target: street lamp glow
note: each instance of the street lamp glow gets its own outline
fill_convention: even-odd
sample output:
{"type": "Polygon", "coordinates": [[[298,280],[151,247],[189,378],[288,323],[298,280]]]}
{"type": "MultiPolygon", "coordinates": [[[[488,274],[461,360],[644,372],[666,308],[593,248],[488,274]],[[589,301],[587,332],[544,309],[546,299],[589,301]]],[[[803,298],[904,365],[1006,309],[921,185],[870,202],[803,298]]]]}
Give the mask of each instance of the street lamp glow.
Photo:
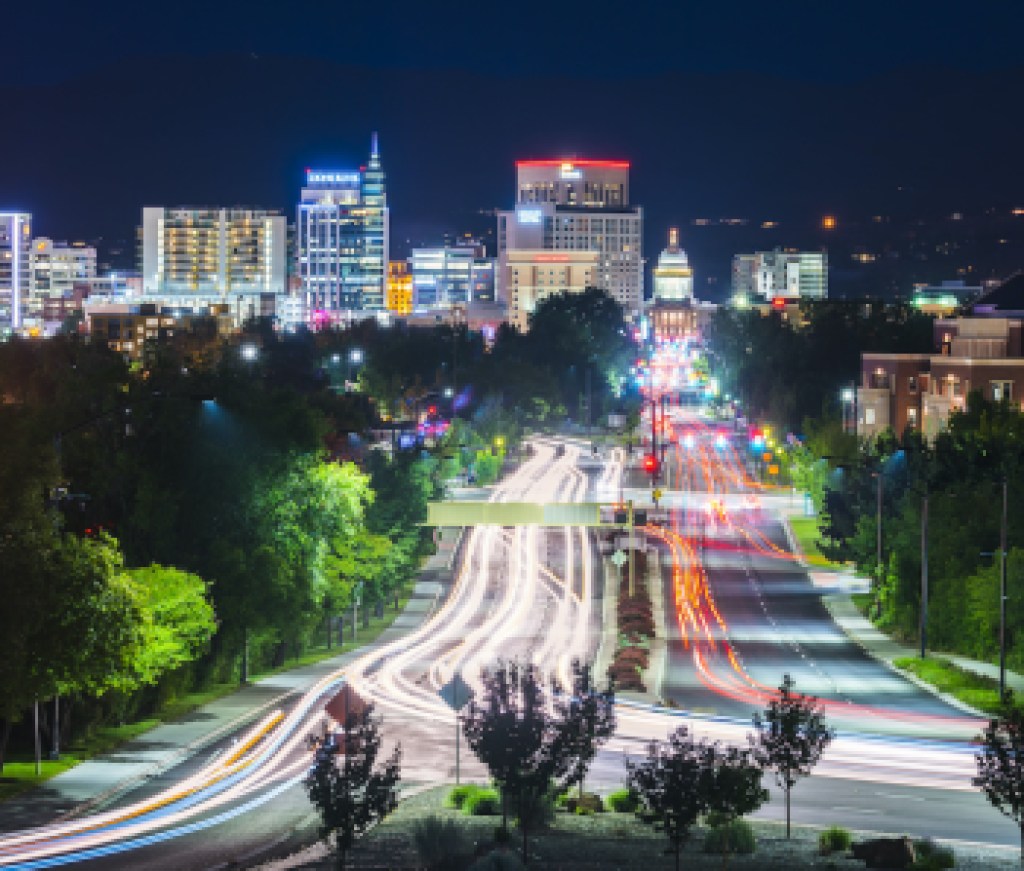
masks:
{"type": "Polygon", "coordinates": [[[246,362],[254,362],[258,359],[259,353],[258,347],[252,343],[245,343],[240,346],[240,357],[246,362]]]}
{"type": "Polygon", "coordinates": [[[334,365],[338,365],[341,360],[340,354],[336,353],[331,356],[331,361],[334,365]]]}
{"type": "Polygon", "coordinates": [[[847,403],[852,403],[854,400],[854,391],[852,387],[847,387],[842,390],[841,395],[842,400],[847,403]]]}
{"type": "Polygon", "coordinates": [[[349,353],[349,361],[353,364],[362,364],[364,355],[362,350],[358,348],[352,348],[349,353]]]}

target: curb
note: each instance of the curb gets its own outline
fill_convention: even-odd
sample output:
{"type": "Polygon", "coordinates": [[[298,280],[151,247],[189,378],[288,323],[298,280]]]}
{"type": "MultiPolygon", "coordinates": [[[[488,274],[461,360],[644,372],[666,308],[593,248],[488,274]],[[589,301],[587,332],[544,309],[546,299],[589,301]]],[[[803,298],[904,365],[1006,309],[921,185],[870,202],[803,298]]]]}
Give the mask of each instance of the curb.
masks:
{"type": "MultiPolygon", "coordinates": [[[[898,667],[890,660],[873,652],[861,639],[851,634],[835,617],[832,607],[834,600],[841,598],[850,599],[849,594],[841,593],[834,593],[822,597],[822,602],[836,626],[841,630],[846,637],[857,645],[865,654],[897,675],[965,714],[981,719],[988,719],[990,715],[980,711],[948,694],[941,691],[912,673],[903,670],[898,667]]],[[[912,656],[914,652],[908,650],[907,655],[912,656]]]]}

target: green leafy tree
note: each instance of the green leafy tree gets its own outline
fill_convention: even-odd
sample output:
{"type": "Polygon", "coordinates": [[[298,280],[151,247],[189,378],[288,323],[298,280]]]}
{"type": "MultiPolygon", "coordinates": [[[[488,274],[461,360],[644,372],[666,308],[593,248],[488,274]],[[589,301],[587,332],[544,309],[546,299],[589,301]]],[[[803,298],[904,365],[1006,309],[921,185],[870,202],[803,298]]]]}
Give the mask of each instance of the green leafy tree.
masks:
{"type": "Polygon", "coordinates": [[[1021,833],[1021,860],[1024,864],[1024,710],[1013,704],[1011,698],[1000,715],[991,719],[983,734],[976,738],[979,748],[976,754],[977,775],[973,780],[974,785],[980,789],[993,806],[1016,823],[1021,833]]]}
{"type": "Polygon", "coordinates": [[[756,734],[751,740],[761,764],[775,772],[776,781],[785,794],[787,839],[791,833],[791,792],[798,779],[809,775],[834,736],[834,731],[826,724],[823,710],[815,698],[794,692],[794,681],[786,674],[776,696],[768,704],[763,714],[755,714],[753,720],[756,734]]]}
{"type": "Polygon", "coordinates": [[[372,719],[372,706],[358,712],[350,712],[341,728],[335,735],[326,737],[315,744],[315,763],[306,781],[307,794],[321,816],[320,836],[327,842],[333,840],[337,855],[337,868],[345,869],[348,854],[357,839],[376,823],[392,812],[397,805],[397,785],[400,779],[401,747],[396,747],[391,756],[377,766],[382,740],[378,724],[372,719]]]}
{"type": "Polygon", "coordinates": [[[199,576],[174,568],[156,564],[143,568],[125,570],[133,599],[142,617],[137,650],[124,681],[129,687],[155,683],[161,675],[193,660],[202,650],[216,630],[215,614],[208,598],[207,584],[199,576]]]}

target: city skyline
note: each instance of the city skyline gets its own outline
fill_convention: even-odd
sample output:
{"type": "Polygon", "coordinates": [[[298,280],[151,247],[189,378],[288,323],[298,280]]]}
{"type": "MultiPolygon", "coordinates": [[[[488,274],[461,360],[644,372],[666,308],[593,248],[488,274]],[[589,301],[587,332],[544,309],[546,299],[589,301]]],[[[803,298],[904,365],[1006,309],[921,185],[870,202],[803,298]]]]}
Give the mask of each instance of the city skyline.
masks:
{"type": "Polygon", "coordinates": [[[439,244],[445,235],[493,227],[489,211],[510,208],[516,159],[582,157],[629,160],[632,168],[632,199],[645,209],[644,251],[657,251],[668,227],[677,226],[696,270],[696,291],[707,291],[701,275],[727,280],[730,254],[756,245],[739,239],[731,251],[689,230],[696,218],[735,218],[777,225],[781,235],[755,247],[813,247],[821,214],[837,214],[840,231],[878,214],[913,220],[1024,205],[1014,147],[1022,122],[1010,111],[1024,80],[1011,45],[1024,11],[987,6],[965,13],[952,4],[930,4],[926,15],[876,4],[821,9],[799,4],[767,11],[752,3],[733,4],[730,12],[699,6],[620,13],[608,3],[566,8],[550,33],[566,27],[576,51],[543,51],[533,41],[530,21],[542,21],[528,4],[515,15],[454,5],[447,15],[432,15],[406,3],[384,4],[390,16],[386,37],[337,43],[324,37],[340,22],[353,34],[368,25],[369,11],[282,11],[265,2],[249,5],[245,22],[222,10],[204,10],[204,28],[190,27],[189,4],[155,30],[141,10],[101,25],[63,2],[45,54],[15,46],[0,59],[0,97],[13,117],[32,117],[34,122],[0,143],[0,207],[31,212],[38,230],[56,239],[102,240],[99,254],[122,268],[131,264],[139,209],[160,203],[276,209],[291,215],[305,167],[361,164],[368,130],[378,130],[389,177],[392,250],[404,257],[412,247],[439,244]],[[587,46],[600,45],[612,20],[618,35],[614,50],[595,62],[587,46]],[[776,38],[757,40],[758,29],[777,34],[789,50],[768,50],[776,38]]]}

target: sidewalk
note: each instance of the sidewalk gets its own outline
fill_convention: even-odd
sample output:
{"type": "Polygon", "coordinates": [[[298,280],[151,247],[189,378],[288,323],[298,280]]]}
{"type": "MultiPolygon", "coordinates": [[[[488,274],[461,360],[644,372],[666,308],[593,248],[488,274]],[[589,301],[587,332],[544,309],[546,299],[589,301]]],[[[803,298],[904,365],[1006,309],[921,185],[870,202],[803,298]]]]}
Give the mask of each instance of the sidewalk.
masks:
{"type": "MultiPolygon", "coordinates": [[[[363,655],[370,645],[316,663],[268,676],[199,708],[179,720],[160,725],[108,753],[86,761],[28,791],[0,804],[0,833],[24,829],[102,809],[155,776],[179,764],[298,695],[325,676],[363,655]]],[[[406,607],[371,645],[386,644],[421,624],[444,596],[452,578],[452,568],[460,541],[457,529],[446,529],[436,553],[425,562],[406,607]]]]}
{"type": "MultiPolygon", "coordinates": [[[[865,593],[870,586],[866,579],[857,579],[848,572],[836,571],[811,570],[789,525],[788,517],[783,514],[783,525],[792,550],[816,586],[832,588],[835,592],[823,594],[822,601],[834,621],[847,636],[861,647],[866,653],[895,671],[903,677],[937,696],[947,703],[973,716],[984,717],[989,716],[910,674],[895,667],[894,660],[902,658],[915,658],[920,654],[920,649],[896,641],[877,628],[858,610],[851,597],[851,577],[865,593]]],[[[998,680],[999,670],[997,665],[947,653],[928,651],[929,657],[944,660],[968,672],[998,680]]],[[[1006,685],[1018,696],[1024,692],[1024,675],[1006,670],[1006,685]]]]}

